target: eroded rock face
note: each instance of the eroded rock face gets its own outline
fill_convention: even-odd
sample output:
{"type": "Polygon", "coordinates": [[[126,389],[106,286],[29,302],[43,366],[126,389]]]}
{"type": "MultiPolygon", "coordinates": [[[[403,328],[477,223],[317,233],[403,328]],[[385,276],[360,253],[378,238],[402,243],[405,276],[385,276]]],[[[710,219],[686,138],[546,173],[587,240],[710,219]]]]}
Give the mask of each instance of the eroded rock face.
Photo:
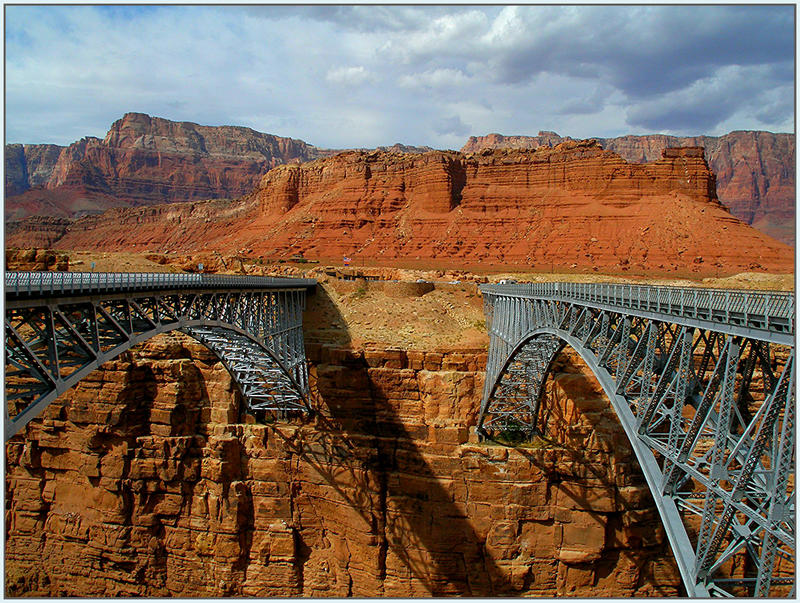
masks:
{"type": "MultiPolygon", "coordinates": [[[[778,134],[762,131],[737,131],[721,136],[674,137],[660,134],[597,139],[603,148],[616,152],[627,161],[641,163],[657,160],[665,148],[680,146],[704,146],[708,162],[717,177],[717,191],[721,202],[731,210],[732,214],[771,236],[791,245],[795,242],[794,220],[795,212],[795,137],[791,134],[778,134]]],[[[461,152],[474,153],[489,148],[528,148],[553,147],[566,140],[553,132],[540,132],[538,136],[505,136],[497,134],[469,138],[461,152]]]]}
{"type": "Polygon", "coordinates": [[[67,230],[71,223],[70,219],[44,216],[32,216],[22,220],[5,222],[5,238],[8,247],[21,247],[26,248],[30,247],[49,248],[66,234],[67,230]]]}
{"type": "Polygon", "coordinates": [[[100,212],[111,207],[149,205],[158,203],[238,197],[250,192],[264,173],[277,165],[297,160],[306,160],[320,156],[316,148],[299,140],[261,133],[245,127],[224,126],[214,127],[185,122],[175,122],[138,113],[129,113],[113,124],[103,140],[91,137],[84,138],[67,147],[51,145],[28,145],[20,152],[21,145],[7,145],[6,170],[6,218],[20,219],[30,215],[73,217],[100,212]]]}
{"type": "Polygon", "coordinates": [[[227,373],[208,351],[184,337],[166,334],[94,372],[7,445],[6,488],[6,587],[8,595],[69,596],[466,596],[517,595],[605,597],[681,594],[680,580],[644,482],[613,413],[598,397],[599,387],[567,356],[559,362],[547,402],[549,445],[516,449],[468,441],[479,403],[485,352],[474,350],[409,351],[380,349],[354,350],[309,344],[315,405],[321,411],[313,421],[264,425],[242,422],[239,397],[227,373]]]}
{"type": "Polygon", "coordinates": [[[486,150],[472,156],[446,151],[411,155],[381,152],[350,152],[300,165],[280,166],[266,174],[253,194],[231,203],[170,205],[123,210],[76,221],[55,245],[64,249],[197,251],[208,248],[284,259],[301,252],[308,259],[338,260],[343,255],[378,261],[430,260],[459,267],[485,265],[522,266],[551,271],[560,268],[628,270],[662,274],[680,271],[711,275],[761,269],[776,272],[792,272],[793,250],[753,229],[731,215],[716,199],[714,176],[697,148],[670,150],[661,159],[645,164],[629,163],[591,140],[535,150],[486,150]]]}
{"type": "Polygon", "coordinates": [[[67,254],[57,253],[53,250],[31,248],[33,249],[6,249],[5,256],[5,269],[9,271],[69,271],[69,257],[67,254]]]}
{"type": "Polygon", "coordinates": [[[64,147],[57,145],[44,144],[34,145],[10,144],[5,146],[5,191],[6,197],[21,194],[30,188],[44,185],[48,180],[64,147]]]}

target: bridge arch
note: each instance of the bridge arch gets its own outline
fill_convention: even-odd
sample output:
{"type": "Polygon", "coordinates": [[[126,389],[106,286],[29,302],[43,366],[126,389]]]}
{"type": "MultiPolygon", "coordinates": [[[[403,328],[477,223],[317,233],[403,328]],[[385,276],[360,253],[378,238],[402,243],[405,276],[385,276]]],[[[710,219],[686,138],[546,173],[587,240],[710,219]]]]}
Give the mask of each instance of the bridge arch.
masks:
{"type": "MultiPolygon", "coordinates": [[[[763,596],[772,592],[786,593],[793,583],[794,551],[793,451],[794,447],[794,350],[778,337],[730,324],[719,326],[662,312],[636,311],[622,303],[622,295],[612,300],[607,289],[598,293],[587,286],[568,297],[553,290],[540,293],[520,286],[488,287],[483,289],[491,341],[478,432],[490,437],[510,428],[534,433],[543,387],[556,356],[565,345],[574,349],[594,374],[607,396],[633,448],[654,498],[689,596],[705,596],[731,593],[763,596]],[[745,557],[750,566],[731,576],[729,565],[736,556],[745,557]]],[[[664,291],[653,291],[646,294],[657,299],[664,291]]]]}
{"type": "MultiPolygon", "coordinates": [[[[653,497],[681,573],[691,572],[694,559],[680,553],[692,550],[692,546],[678,512],[677,506],[659,495],[657,483],[660,476],[660,470],[654,453],[636,437],[636,421],[627,401],[618,394],[612,376],[597,361],[593,353],[582,345],[580,341],[567,332],[560,329],[546,327],[535,330],[524,337],[514,349],[498,379],[495,389],[503,387],[503,378],[509,376],[508,368],[523,355],[527,355],[531,370],[527,372],[524,385],[512,379],[508,389],[517,389],[521,384],[527,390],[522,394],[527,398],[528,408],[522,411],[529,413],[526,431],[532,435],[538,432],[537,420],[546,382],[554,361],[564,347],[569,346],[577,353],[598,381],[616,414],[639,463],[653,497]]],[[[498,423],[485,415],[478,430],[488,436],[490,431],[509,429],[509,423],[494,426],[498,423]]],[[[511,419],[517,425],[511,425],[511,429],[517,428],[524,420],[519,415],[521,405],[517,401],[515,409],[510,408],[505,411],[510,414],[514,412],[517,416],[511,419]]],[[[706,589],[699,586],[691,596],[710,596],[706,589]]],[[[490,414],[502,417],[505,413],[496,409],[490,414]]]]}
{"type": "MultiPolygon", "coordinates": [[[[6,377],[6,440],[13,436],[50,403],[98,367],[135,345],[162,333],[179,330],[199,341],[215,354],[231,374],[251,410],[276,412],[309,411],[307,370],[302,335],[302,319],[306,290],[315,282],[298,279],[270,279],[246,277],[199,277],[195,275],[118,275],[102,280],[103,274],[47,273],[28,276],[28,289],[17,287],[18,296],[7,296],[5,321],[6,377]],[[32,278],[38,287],[29,286],[32,278]],[[124,281],[118,277],[135,277],[124,281]]],[[[26,273],[8,273],[6,283],[8,292],[10,279],[26,273]]]]}

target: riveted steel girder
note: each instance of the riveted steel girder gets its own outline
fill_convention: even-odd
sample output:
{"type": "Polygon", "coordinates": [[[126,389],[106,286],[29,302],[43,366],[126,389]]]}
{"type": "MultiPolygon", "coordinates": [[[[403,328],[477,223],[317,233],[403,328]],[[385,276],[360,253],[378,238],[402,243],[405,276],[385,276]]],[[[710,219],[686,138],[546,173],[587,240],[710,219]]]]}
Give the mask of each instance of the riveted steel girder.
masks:
{"type": "Polygon", "coordinates": [[[549,284],[482,286],[490,343],[478,431],[486,437],[506,437],[509,430],[535,435],[544,386],[554,358],[565,344],[575,349],[598,378],[633,446],[660,513],[689,596],[729,595],[759,596],[788,594],[794,583],[795,540],[794,464],[795,434],[794,300],[791,295],[768,293],[612,285],[549,284]]]}
{"type": "Polygon", "coordinates": [[[210,348],[230,371],[250,410],[285,413],[297,411],[308,412],[308,378],[302,331],[302,318],[307,291],[314,281],[249,277],[201,277],[197,275],[93,274],[88,278],[80,273],[6,273],[5,348],[6,352],[5,377],[6,401],[5,439],[12,437],[51,402],[99,366],[138,343],[164,332],[180,329],[210,348]]]}

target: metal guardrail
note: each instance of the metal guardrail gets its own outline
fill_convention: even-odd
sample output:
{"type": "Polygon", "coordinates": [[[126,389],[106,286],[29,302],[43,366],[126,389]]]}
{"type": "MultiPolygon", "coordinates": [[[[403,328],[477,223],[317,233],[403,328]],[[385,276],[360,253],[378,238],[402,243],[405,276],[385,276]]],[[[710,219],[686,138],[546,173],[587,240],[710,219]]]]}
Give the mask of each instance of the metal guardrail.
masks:
{"type": "Polygon", "coordinates": [[[285,289],[312,288],[317,284],[313,279],[263,277],[257,276],[150,273],[69,272],[5,272],[5,296],[26,297],[41,297],[90,293],[187,289],[285,289]]]}
{"type": "Polygon", "coordinates": [[[794,334],[795,303],[794,294],[763,291],[755,291],[619,284],[597,284],[551,282],[492,285],[481,285],[482,293],[523,297],[554,299],[560,301],[574,301],[619,308],[743,326],[794,334]]]}

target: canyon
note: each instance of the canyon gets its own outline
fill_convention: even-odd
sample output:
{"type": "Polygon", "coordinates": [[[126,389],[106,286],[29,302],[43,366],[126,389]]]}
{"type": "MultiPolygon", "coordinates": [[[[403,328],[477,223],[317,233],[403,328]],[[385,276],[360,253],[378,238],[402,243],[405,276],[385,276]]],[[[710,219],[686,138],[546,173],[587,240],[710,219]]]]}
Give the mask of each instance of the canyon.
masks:
{"type": "MultiPolygon", "coordinates": [[[[545,388],[541,437],[515,446],[477,439],[474,429],[481,399],[488,343],[478,283],[501,278],[467,273],[260,263],[242,257],[9,250],[5,261],[16,268],[82,270],[91,259],[100,270],[145,267],[150,270],[183,271],[202,258],[214,272],[312,276],[320,281],[303,317],[314,414],[259,423],[247,412],[229,373],[211,352],[184,334],[162,334],[109,361],[59,398],[6,445],[6,595],[15,597],[116,596],[181,597],[428,597],[432,596],[669,597],[686,595],[657,510],[623,430],[599,384],[579,356],[567,349],[558,356],[545,388]]],[[[702,282],[704,286],[793,287],[792,278],[755,273],[702,282]]],[[[594,274],[571,276],[577,280],[615,278],[594,274]]],[[[528,275],[533,280],[553,279],[553,275],[528,275]]]]}
{"type": "Polygon", "coordinates": [[[204,253],[238,253],[267,260],[300,258],[338,261],[343,255],[365,263],[462,268],[501,266],[544,272],[571,270],[640,274],[716,276],[746,271],[793,272],[793,248],[763,234],[731,215],[716,197],[715,178],[699,147],[665,148],[660,159],[644,164],[630,163],[593,141],[569,141],[533,150],[485,150],[473,154],[433,151],[413,154],[384,151],[351,151],[301,164],[277,166],[265,174],[254,191],[234,201],[219,200],[116,209],[70,222],[55,218],[36,218],[7,226],[6,246],[26,247],[34,240],[61,250],[204,253]]]}
{"type": "Polygon", "coordinates": [[[315,416],[258,425],[246,412],[228,373],[210,352],[182,334],[160,335],[103,366],[53,404],[6,447],[6,595],[11,596],[214,596],[410,597],[429,596],[678,596],[684,592],[653,502],[625,436],[597,382],[574,354],[560,356],[547,389],[548,430],[530,445],[511,447],[477,441],[473,432],[480,399],[486,351],[486,331],[471,343],[440,343],[431,336],[454,328],[433,329],[415,346],[397,346],[392,337],[375,339],[374,326],[359,327],[346,307],[371,302],[383,309],[390,298],[403,305],[438,304],[443,322],[481,318],[481,299],[474,284],[445,285],[423,292],[403,283],[379,283],[326,279],[310,299],[305,322],[315,416]],[[350,329],[368,328],[370,336],[355,341],[350,329]]]}
{"type": "Polygon", "coordinates": [[[219,132],[129,113],[103,141],[86,139],[70,150],[21,148],[10,200],[26,198],[37,215],[6,224],[7,269],[196,272],[253,274],[307,276],[320,281],[303,318],[314,414],[258,423],[247,411],[230,375],[212,353],[184,334],[162,334],[109,361],[52,404],[6,445],[6,595],[16,597],[110,596],[191,597],[263,596],[356,597],[504,596],[587,597],[679,596],[686,595],[655,505],[621,426],[588,366],[567,349],[557,358],[544,392],[545,432],[524,445],[481,441],[475,435],[488,343],[478,283],[506,278],[614,281],[792,290],[794,250],[732,215],[717,196],[718,181],[700,145],[658,149],[642,163],[595,141],[567,141],[551,133],[535,148],[479,148],[443,151],[409,147],[328,153],[292,139],[266,139],[252,147],[240,129],[219,132]],[[251,168],[239,168],[238,154],[248,155],[251,168]],[[344,255],[352,256],[354,267],[340,268],[344,255]]]}
{"type": "MultiPolygon", "coordinates": [[[[267,171],[278,165],[306,162],[336,154],[337,150],[319,148],[300,140],[263,133],[241,126],[203,126],[188,122],[179,122],[130,112],[112,124],[104,139],[87,137],[66,147],[48,144],[6,144],[5,165],[6,220],[20,220],[34,215],[72,219],[101,212],[112,207],[132,207],[175,202],[239,198],[253,190],[267,171]]],[[[736,217],[787,244],[794,245],[795,136],[757,131],[739,131],[720,136],[673,137],[659,134],[596,139],[604,149],[613,151],[630,163],[644,163],[658,160],[665,148],[680,146],[704,147],[708,163],[716,175],[719,199],[736,217]]],[[[465,155],[489,148],[529,148],[552,147],[573,139],[542,131],[538,136],[505,136],[498,134],[470,138],[461,150],[465,155]]],[[[376,151],[423,154],[434,149],[396,144],[376,151]]]]}

